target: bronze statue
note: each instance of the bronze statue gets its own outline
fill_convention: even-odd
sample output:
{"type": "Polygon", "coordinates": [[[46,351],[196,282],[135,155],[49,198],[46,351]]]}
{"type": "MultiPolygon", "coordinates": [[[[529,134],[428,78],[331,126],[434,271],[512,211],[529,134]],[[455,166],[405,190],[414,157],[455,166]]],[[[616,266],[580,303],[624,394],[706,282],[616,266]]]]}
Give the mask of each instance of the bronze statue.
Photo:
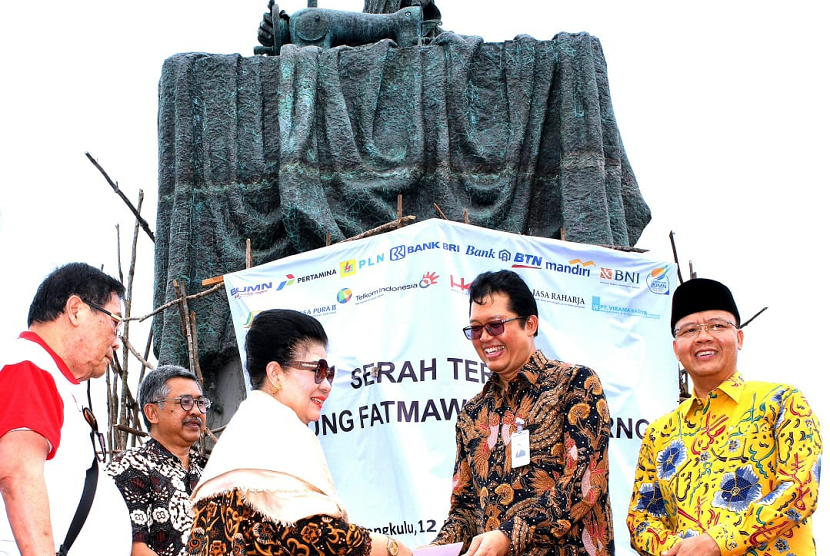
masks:
{"type": "MultiPolygon", "coordinates": [[[[318,46],[322,48],[329,48],[342,45],[355,46],[373,43],[383,39],[393,39],[399,47],[417,46],[422,38],[435,35],[440,28],[440,12],[431,0],[398,0],[399,9],[391,12],[386,11],[367,13],[351,12],[313,7],[302,9],[290,16],[273,1],[269,0],[269,11],[264,14],[258,30],[258,40],[262,46],[254,49],[254,54],[278,55],[283,44],[294,44],[298,46],[318,46]]],[[[384,9],[389,6],[385,4],[375,8],[384,9]]]]}

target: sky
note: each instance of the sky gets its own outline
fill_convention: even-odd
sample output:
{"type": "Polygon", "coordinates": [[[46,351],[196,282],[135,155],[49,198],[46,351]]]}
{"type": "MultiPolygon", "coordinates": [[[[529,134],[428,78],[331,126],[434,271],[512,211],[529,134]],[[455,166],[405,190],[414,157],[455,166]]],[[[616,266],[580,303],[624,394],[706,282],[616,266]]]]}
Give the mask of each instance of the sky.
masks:
{"type": "MultiPolygon", "coordinates": [[[[823,423],[830,423],[829,405],[821,401],[828,365],[822,358],[829,302],[821,290],[821,277],[828,266],[821,253],[828,241],[826,200],[829,114],[827,11],[821,2],[632,2],[583,0],[566,3],[551,1],[437,0],[445,29],[499,43],[524,33],[544,41],[561,31],[590,33],[600,39],[608,66],[612,102],[627,155],[653,217],[637,244],[654,258],[673,261],[669,234],[673,230],[683,278],[688,278],[690,262],[698,276],[717,279],[731,287],[744,320],[768,307],[747,329],[738,367],[748,379],[783,380],[804,389],[823,423]]],[[[84,261],[118,275],[115,226],[120,225],[122,266],[126,275],[134,226],[132,215],[85,156],[89,151],[136,205],[139,189],[145,192],[143,214],[154,230],[157,186],[157,89],[163,60],[179,52],[239,53],[251,56],[266,0],[219,1],[146,0],[139,3],[81,0],[52,11],[48,5],[31,2],[6,2],[0,16],[0,50],[3,58],[0,151],[0,287],[4,293],[0,338],[14,337],[24,328],[28,306],[43,276],[65,262],[84,261]]],[[[152,311],[153,247],[143,231],[139,237],[133,316],[152,311]]],[[[814,528],[820,546],[830,546],[830,509],[818,512],[814,528]]],[[[361,11],[362,0],[319,0],[320,7],[361,11]]],[[[305,1],[279,2],[289,14],[306,6],[305,1]]]]}

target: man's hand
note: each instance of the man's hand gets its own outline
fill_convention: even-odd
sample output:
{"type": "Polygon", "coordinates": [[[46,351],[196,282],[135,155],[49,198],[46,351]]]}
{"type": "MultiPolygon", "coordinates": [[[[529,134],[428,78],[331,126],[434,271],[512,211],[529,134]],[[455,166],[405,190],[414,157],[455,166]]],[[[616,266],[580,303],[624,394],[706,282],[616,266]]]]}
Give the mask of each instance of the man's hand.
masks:
{"type": "Polygon", "coordinates": [[[720,556],[721,552],[719,547],[713,538],[708,533],[706,533],[693,537],[686,538],[677,543],[670,549],[662,553],[663,556],[720,556]]]}
{"type": "Polygon", "coordinates": [[[469,549],[464,556],[504,556],[509,552],[510,544],[508,537],[501,530],[494,530],[473,537],[469,549]]]}
{"type": "Polygon", "coordinates": [[[149,547],[146,543],[142,542],[133,542],[131,552],[131,556],[157,556],[157,553],[149,547]]]}

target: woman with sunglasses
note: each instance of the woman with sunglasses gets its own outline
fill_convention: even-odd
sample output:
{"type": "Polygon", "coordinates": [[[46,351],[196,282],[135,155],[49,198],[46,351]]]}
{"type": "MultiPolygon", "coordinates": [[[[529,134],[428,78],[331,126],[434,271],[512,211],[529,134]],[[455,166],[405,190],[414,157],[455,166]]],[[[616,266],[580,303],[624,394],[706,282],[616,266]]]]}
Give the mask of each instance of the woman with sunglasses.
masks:
{"type": "Polygon", "coordinates": [[[192,494],[195,516],[188,549],[188,555],[240,554],[336,554],[346,556],[411,556],[411,551],[390,537],[376,534],[349,522],[345,508],[338,498],[320,443],[307,424],[319,419],[323,404],[330,393],[336,370],[326,362],[327,336],[321,324],[312,317],[293,310],[274,309],[262,312],[255,317],[245,340],[246,365],[252,389],[230,421],[213,450],[200,482],[192,494]]]}

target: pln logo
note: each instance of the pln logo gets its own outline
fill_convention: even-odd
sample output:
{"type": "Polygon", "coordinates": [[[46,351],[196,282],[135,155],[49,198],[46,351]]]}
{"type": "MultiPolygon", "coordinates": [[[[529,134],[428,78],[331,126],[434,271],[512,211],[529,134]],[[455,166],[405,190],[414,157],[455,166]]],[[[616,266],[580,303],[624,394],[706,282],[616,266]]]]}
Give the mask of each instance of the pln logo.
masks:
{"type": "Polygon", "coordinates": [[[339,263],[340,269],[340,276],[345,277],[354,275],[357,271],[357,263],[356,259],[350,259],[346,261],[342,261],[339,263]]]}
{"type": "Polygon", "coordinates": [[[667,264],[653,269],[647,276],[646,280],[649,291],[659,295],[669,295],[669,283],[668,279],[669,273],[669,265],[667,264]]]}
{"type": "Polygon", "coordinates": [[[353,293],[350,288],[344,288],[337,292],[337,296],[336,296],[338,303],[343,304],[347,303],[351,300],[353,293]]]}
{"type": "Polygon", "coordinates": [[[433,272],[426,272],[422,277],[419,283],[419,287],[426,288],[430,286],[438,283],[438,279],[440,276],[433,272]]]}

